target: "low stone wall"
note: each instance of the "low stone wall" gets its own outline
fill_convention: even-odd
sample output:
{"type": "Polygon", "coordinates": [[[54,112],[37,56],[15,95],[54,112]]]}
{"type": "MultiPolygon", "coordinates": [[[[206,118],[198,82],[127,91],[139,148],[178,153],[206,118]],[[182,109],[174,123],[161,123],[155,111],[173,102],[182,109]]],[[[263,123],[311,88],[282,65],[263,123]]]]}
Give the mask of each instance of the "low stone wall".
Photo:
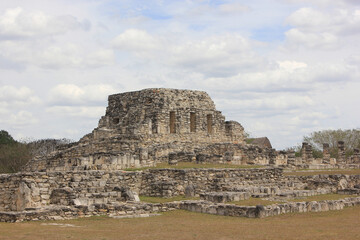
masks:
{"type": "Polygon", "coordinates": [[[321,188],[329,189],[333,192],[337,192],[337,190],[339,190],[347,188],[352,188],[355,186],[360,185],[360,175],[354,175],[334,174],[330,175],[324,174],[320,174],[322,175],[299,176],[286,176],[285,178],[287,182],[294,182],[299,181],[303,183],[305,189],[315,190],[321,188]]]}
{"type": "Polygon", "coordinates": [[[200,193],[211,192],[227,191],[229,186],[234,186],[243,185],[247,183],[252,184],[259,184],[272,183],[274,184],[281,180],[282,176],[282,169],[278,168],[258,168],[254,169],[151,169],[143,173],[142,187],[140,194],[149,196],[170,197],[185,194],[185,189],[189,187],[193,189],[195,195],[199,195],[200,193]]]}
{"type": "Polygon", "coordinates": [[[347,188],[345,189],[339,190],[338,189],[337,194],[352,195],[360,195],[360,188],[347,188]]]}
{"type": "Polygon", "coordinates": [[[340,200],[333,200],[305,202],[292,202],[281,204],[276,204],[265,206],[261,205],[255,206],[241,206],[230,204],[218,204],[206,201],[185,201],[181,202],[179,208],[185,210],[203,213],[227,216],[241,217],[256,218],[260,218],[279,215],[289,213],[316,212],[326,211],[333,210],[340,210],[345,207],[358,206],[360,205],[360,197],[356,197],[352,198],[347,198],[340,200]]]}
{"type": "Polygon", "coordinates": [[[53,205],[37,209],[30,209],[25,211],[7,212],[0,212],[0,222],[15,222],[43,220],[59,220],[72,219],[80,217],[85,217],[105,215],[118,217],[125,216],[144,216],[156,213],[174,210],[179,208],[179,202],[169,203],[136,203],[126,202],[128,203],[108,204],[94,204],[87,206],[82,205],[76,206],[65,206],[53,205]]]}
{"type": "Polygon", "coordinates": [[[121,202],[127,200],[125,194],[127,188],[135,192],[143,195],[168,197],[186,194],[184,189],[190,185],[194,187],[194,194],[198,194],[202,192],[215,191],[221,190],[226,183],[237,184],[258,179],[275,182],[282,176],[282,170],[275,168],[269,168],[267,169],[186,169],[182,170],[170,169],[156,169],[132,172],[116,171],[92,171],[70,172],[41,172],[27,173],[5,174],[0,174],[0,211],[21,211],[27,208],[35,208],[51,204],[66,205],[78,205],[105,204],[113,202],[121,202]]]}
{"type": "Polygon", "coordinates": [[[43,172],[27,173],[5,174],[0,175],[0,191],[1,195],[0,202],[0,211],[21,211],[27,208],[35,208],[51,204],[74,205],[91,204],[95,203],[99,204],[114,201],[124,201],[122,194],[124,188],[139,192],[141,186],[142,172],[104,171],[84,171],[82,172],[43,172]]]}
{"type": "Polygon", "coordinates": [[[200,194],[200,199],[210,201],[212,202],[223,203],[227,202],[244,200],[249,199],[251,196],[252,195],[248,192],[208,192],[210,193],[206,193],[200,194]]]}
{"type": "MultiPolygon", "coordinates": [[[[185,194],[190,192],[193,197],[209,192],[247,192],[254,197],[276,196],[283,197],[284,193],[287,197],[295,197],[334,192],[345,189],[359,188],[360,184],[360,175],[326,175],[304,176],[283,176],[281,168],[257,168],[255,169],[153,169],[133,172],[117,171],[92,171],[70,172],[44,172],[5,174],[0,174],[0,211],[6,212],[30,210],[36,208],[44,209],[50,206],[67,206],[74,208],[85,206],[114,206],[129,200],[129,191],[148,196],[170,197],[185,194]]],[[[246,211],[242,208],[241,212],[246,211]]]]}

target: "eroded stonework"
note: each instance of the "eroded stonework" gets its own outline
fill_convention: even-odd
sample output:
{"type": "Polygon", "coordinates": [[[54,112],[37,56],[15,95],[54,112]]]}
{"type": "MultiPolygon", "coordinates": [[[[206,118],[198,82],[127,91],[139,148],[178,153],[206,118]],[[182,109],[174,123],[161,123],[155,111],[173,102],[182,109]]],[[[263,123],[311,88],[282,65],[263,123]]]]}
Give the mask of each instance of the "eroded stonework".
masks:
{"type": "Polygon", "coordinates": [[[199,91],[168,89],[146,89],[139,91],[110,95],[108,99],[108,105],[105,116],[101,117],[98,127],[91,133],[83,137],[80,141],[43,158],[33,159],[24,170],[37,171],[50,171],[69,170],[104,169],[111,170],[144,166],[152,166],[159,162],[168,161],[169,153],[175,153],[183,161],[192,161],[196,159],[196,153],[213,144],[219,143],[244,144],[244,128],[236,121],[225,121],[225,117],[215,107],[214,103],[206,92],[199,91]]]}
{"type": "Polygon", "coordinates": [[[298,168],[332,168],[336,165],[360,164],[359,152],[356,148],[354,157],[346,160],[343,148],[343,142],[339,142],[339,160],[331,159],[324,144],[324,159],[313,159],[311,145],[303,143],[302,156],[296,158],[293,151],[277,151],[271,147],[270,141],[266,138],[253,139],[254,144],[246,144],[244,140],[244,128],[237,121],[225,121],[225,117],[215,107],[214,103],[206,92],[199,91],[155,88],[138,91],[109,95],[106,113],[100,120],[98,126],[91,133],[84,136],[79,142],[63,146],[49,155],[36,157],[25,166],[24,171],[71,171],[94,170],[117,170],[138,167],[154,166],[158,163],[167,162],[174,164],[182,161],[204,163],[225,163],[241,165],[271,165],[298,168]]]}
{"type": "Polygon", "coordinates": [[[324,159],[313,159],[311,145],[304,143],[301,157],[296,157],[294,151],[277,151],[271,147],[270,141],[266,138],[259,139],[255,144],[246,144],[244,140],[244,129],[237,121],[225,121],[225,117],[215,107],[214,103],[207,93],[200,91],[164,89],[157,88],[111,95],[108,99],[108,106],[105,114],[100,120],[97,128],[77,142],[63,146],[49,155],[36,157],[25,166],[22,172],[13,174],[0,174],[0,221],[13,222],[27,220],[66,219],[78,217],[107,214],[113,216],[143,216],[176,209],[183,209],[213,214],[252,217],[267,217],[289,212],[325,211],[351,206],[360,205],[360,197],[329,201],[275,204],[268,206],[238,206],[224,203],[253,197],[284,201],[290,199],[332,193],[360,195],[360,175],[341,175],[285,176],[282,168],[359,168],[360,158],[359,150],[355,149],[355,154],[347,160],[345,156],[343,143],[339,144],[340,159],[330,159],[328,145],[324,144],[324,159]],[[141,171],[126,171],[127,168],[153,166],[166,161],[171,165],[175,165],[179,162],[208,163],[223,163],[235,165],[265,165],[261,168],[241,169],[237,168],[215,169],[149,169],[141,171]],[[160,204],[156,204],[140,202],[139,195],[158,197],[172,197],[182,195],[189,197],[200,197],[204,200],[192,201],[183,201],[160,204]]]}

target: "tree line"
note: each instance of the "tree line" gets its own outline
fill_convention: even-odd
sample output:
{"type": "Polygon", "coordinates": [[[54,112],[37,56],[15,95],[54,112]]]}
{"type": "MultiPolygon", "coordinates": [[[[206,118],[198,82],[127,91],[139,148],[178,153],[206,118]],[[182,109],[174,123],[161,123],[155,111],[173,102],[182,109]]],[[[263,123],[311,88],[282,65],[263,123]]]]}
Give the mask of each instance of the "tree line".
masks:
{"type": "Polygon", "coordinates": [[[72,141],[68,139],[42,139],[38,140],[16,141],[6,130],[0,130],[0,173],[11,173],[20,171],[21,169],[28,161],[36,156],[44,156],[57,149],[61,146],[72,143],[72,141]]]}

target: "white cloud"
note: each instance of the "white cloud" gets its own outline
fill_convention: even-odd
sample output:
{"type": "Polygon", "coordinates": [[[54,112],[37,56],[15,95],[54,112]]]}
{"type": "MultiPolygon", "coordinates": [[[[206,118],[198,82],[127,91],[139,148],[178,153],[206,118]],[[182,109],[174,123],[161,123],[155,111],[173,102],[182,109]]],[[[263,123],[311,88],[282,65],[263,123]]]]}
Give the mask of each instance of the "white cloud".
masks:
{"type": "Polygon", "coordinates": [[[106,104],[107,96],[111,94],[116,93],[116,89],[112,86],[103,84],[89,85],[83,86],[81,87],[77,85],[73,84],[59,84],[50,90],[49,95],[51,105],[60,106],[87,105],[88,106],[101,104],[102,105],[106,104]]]}
{"type": "Polygon", "coordinates": [[[284,110],[295,109],[314,105],[314,101],[312,100],[310,96],[304,96],[285,94],[280,95],[276,95],[265,97],[261,95],[261,98],[243,99],[229,99],[222,101],[222,105],[236,106],[238,110],[239,109],[247,109],[247,111],[255,110],[257,109],[261,109],[265,111],[272,110],[284,110]]]}
{"type": "Polygon", "coordinates": [[[55,16],[50,16],[40,11],[26,12],[22,8],[18,7],[13,9],[7,9],[4,14],[0,16],[0,38],[7,39],[18,39],[36,37],[41,36],[63,34],[71,30],[81,29],[85,30],[89,28],[89,22],[85,20],[82,22],[78,21],[75,17],[69,15],[55,16]]]}
{"type": "Polygon", "coordinates": [[[328,30],[329,25],[333,23],[337,22],[330,16],[312,8],[301,8],[289,16],[286,20],[288,24],[299,27],[303,29],[311,29],[309,30],[320,28],[318,27],[328,30]]]}
{"type": "Polygon", "coordinates": [[[101,49],[91,53],[86,57],[85,64],[90,67],[98,67],[100,66],[111,65],[115,63],[115,55],[113,51],[109,49],[101,49]]]}
{"type": "Polygon", "coordinates": [[[342,7],[350,5],[355,5],[355,6],[359,4],[358,0],[339,0],[335,1],[331,0],[280,0],[283,2],[299,4],[311,4],[322,7],[327,7],[331,6],[338,7],[342,7]]]}
{"type": "Polygon", "coordinates": [[[224,13],[225,14],[240,14],[248,11],[251,9],[247,6],[239,3],[227,3],[225,4],[221,4],[219,7],[220,12],[224,13]]]}
{"type": "Polygon", "coordinates": [[[293,72],[297,69],[306,68],[308,66],[307,64],[303,62],[292,61],[286,60],[288,61],[278,61],[278,62],[280,69],[281,69],[287,72],[293,72]]]}
{"type": "Polygon", "coordinates": [[[29,126],[38,122],[38,118],[34,117],[32,113],[27,111],[20,111],[16,113],[6,114],[6,116],[0,118],[0,123],[7,124],[11,124],[12,126],[19,127],[29,125],[29,126]]]}
{"type": "Polygon", "coordinates": [[[242,71],[252,71],[260,69],[267,69],[269,66],[267,59],[256,54],[251,48],[255,46],[261,46],[258,42],[250,40],[238,34],[225,34],[221,36],[212,36],[197,40],[178,39],[164,40],[169,38],[165,36],[159,37],[155,37],[141,30],[129,29],[115,38],[112,42],[114,47],[123,51],[128,51],[133,53],[140,60],[147,59],[168,66],[193,71],[208,76],[215,76],[219,77],[226,76],[232,76],[242,71]]]}
{"type": "Polygon", "coordinates": [[[309,7],[301,8],[293,13],[286,19],[286,23],[294,27],[285,33],[286,37],[287,45],[293,48],[296,47],[303,47],[315,49],[338,49],[343,43],[341,40],[348,35],[358,35],[360,30],[360,11],[355,9],[350,9],[344,8],[327,10],[319,10],[309,7]]]}
{"type": "Polygon", "coordinates": [[[50,113],[59,116],[67,116],[78,117],[95,118],[99,118],[104,115],[105,111],[104,107],[93,107],[89,106],[89,107],[68,106],[54,106],[52,107],[48,107],[46,110],[47,113],[50,113]]]}
{"type": "Polygon", "coordinates": [[[161,42],[155,37],[149,34],[145,31],[137,29],[128,29],[113,39],[112,44],[115,48],[123,50],[138,52],[156,50],[158,50],[161,45],[161,42]]]}
{"type": "Polygon", "coordinates": [[[5,85],[5,86],[0,87],[0,103],[6,103],[6,105],[10,105],[15,106],[13,105],[19,106],[23,106],[31,104],[36,104],[40,103],[40,99],[36,96],[34,94],[33,90],[27,87],[20,87],[18,88],[14,86],[9,85],[5,85]]]}
{"type": "Polygon", "coordinates": [[[330,33],[325,32],[321,33],[314,33],[304,32],[298,29],[291,29],[285,33],[287,39],[287,43],[291,48],[296,47],[304,47],[316,49],[323,49],[327,50],[336,48],[338,44],[338,38],[334,35],[330,33]]]}
{"type": "Polygon", "coordinates": [[[115,55],[113,51],[114,50],[101,48],[90,51],[88,51],[83,47],[77,44],[70,43],[46,45],[44,46],[33,45],[32,41],[28,43],[12,41],[0,42],[0,49],[6,61],[28,66],[36,66],[47,69],[77,68],[96,68],[111,65],[115,63],[115,55]]]}
{"type": "Polygon", "coordinates": [[[247,72],[262,69],[267,69],[269,66],[269,62],[264,58],[256,54],[251,48],[257,44],[239,35],[228,34],[226,35],[206,38],[198,41],[190,41],[172,46],[169,53],[170,61],[173,65],[182,67],[189,70],[203,74],[207,76],[224,77],[234,76],[240,72],[247,72]]]}

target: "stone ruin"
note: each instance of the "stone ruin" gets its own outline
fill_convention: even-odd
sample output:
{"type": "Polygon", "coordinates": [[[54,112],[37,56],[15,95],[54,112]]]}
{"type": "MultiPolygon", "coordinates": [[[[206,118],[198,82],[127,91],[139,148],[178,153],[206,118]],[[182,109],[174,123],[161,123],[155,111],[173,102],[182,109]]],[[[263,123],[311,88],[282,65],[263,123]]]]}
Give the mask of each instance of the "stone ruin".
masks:
{"type": "Polygon", "coordinates": [[[304,142],[301,157],[295,157],[295,151],[277,151],[272,148],[268,139],[263,138],[256,144],[246,144],[244,136],[244,128],[237,121],[226,121],[207,93],[198,91],[156,88],[110,95],[105,115],[100,119],[98,127],[75,143],[68,144],[45,156],[37,156],[24,167],[22,172],[11,174],[0,174],[0,221],[12,222],[25,220],[60,219],[106,214],[113,216],[142,216],[175,209],[184,209],[223,215],[254,217],[270,216],[289,212],[322,211],[360,204],[360,196],[341,201],[279,205],[268,207],[248,207],[231,205],[226,202],[255,197],[261,198],[284,199],[336,192],[356,194],[360,194],[360,175],[322,175],[303,177],[283,176],[283,168],[312,168],[359,167],[359,149],[349,161],[341,151],[339,161],[330,158],[328,145],[324,144],[324,156],[323,160],[313,159],[311,146],[304,142]],[[151,167],[161,163],[177,164],[178,162],[211,163],[219,163],[237,165],[265,165],[261,168],[237,169],[149,169],[138,171],[125,171],[129,168],[151,167]],[[170,197],[182,195],[199,197],[203,200],[191,201],[182,201],[160,204],[142,203],[137,195],[164,197],[170,197]]]}
{"type": "MultiPolygon", "coordinates": [[[[224,159],[228,149],[234,144],[244,144],[244,128],[236,121],[225,121],[225,117],[215,107],[214,103],[206,92],[185,90],[167,89],[146,89],[141,91],[123,93],[110,95],[108,99],[108,105],[105,116],[101,117],[98,126],[89,134],[85,136],[78,142],[56,152],[49,156],[34,159],[25,167],[25,171],[52,171],[105,170],[117,170],[127,168],[153,166],[160,162],[167,162],[170,156],[175,156],[178,161],[195,161],[201,155],[215,151],[219,157],[224,159]]],[[[228,157],[226,161],[230,161],[234,159],[228,157]]],[[[251,151],[255,152],[259,150],[255,148],[251,151]]]]}
{"type": "Polygon", "coordinates": [[[108,105],[105,116],[101,117],[98,127],[77,142],[63,147],[49,155],[36,157],[25,166],[24,171],[71,171],[94,170],[117,170],[129,168],[150,167],[162,162],[168,162],[174,164],[179,161],[205,163],[226,163],[240,165],[272,165],[305,168],[311,165],[319,165],[318,168],[325,168],[330,164],[339,164],[360,163],[355,157],[351,162],[345,159],[343,142],[339,143],[339,161],[330,161],[329,156],[325,154],[327,146],[324,146],[324,159],[320,161],[313,160],[311,144],[303,143],[301,158],[294,158],[292,151],[277,151],[271,147],[271,143],[266,137],[253,139],[253,144],[245,144],[244,129],[237,121],[225,121],[225,117],[215,107],[214,103],[206,92],[200,91],[169,89],[147,89],[139,91],[110,95],[108,99],[108,105]]]}

